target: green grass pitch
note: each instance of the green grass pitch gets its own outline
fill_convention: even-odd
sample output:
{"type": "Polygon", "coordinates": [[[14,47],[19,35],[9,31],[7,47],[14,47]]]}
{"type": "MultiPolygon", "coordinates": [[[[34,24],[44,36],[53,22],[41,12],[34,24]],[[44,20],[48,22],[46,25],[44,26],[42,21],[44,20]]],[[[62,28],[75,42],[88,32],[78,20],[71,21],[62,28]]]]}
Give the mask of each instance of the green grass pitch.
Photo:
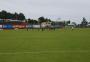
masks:
{"type": "Polygon", "coordinates": [[[53,31],[45,30],[47,31],[30,30],[29,31],[23,30],[6,30],[0,31],[0,62],[90,62],[90,29],[75,29],[73,30],[69,29],[60,29],[55,31],[51,30],[53,31]]]}

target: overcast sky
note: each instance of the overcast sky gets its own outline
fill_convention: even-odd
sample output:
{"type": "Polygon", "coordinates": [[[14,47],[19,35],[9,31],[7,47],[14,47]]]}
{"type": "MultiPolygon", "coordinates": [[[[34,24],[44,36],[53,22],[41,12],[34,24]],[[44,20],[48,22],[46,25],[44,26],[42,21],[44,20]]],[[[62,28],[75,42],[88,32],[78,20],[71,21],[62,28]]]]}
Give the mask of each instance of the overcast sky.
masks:
{"type": "Polygon", "coordinates": [[[89,22],[90,20],[90,0],[0,0],[0,11],[3,10],[5,10],[9,12],[14,12],[12,13],[17,12],[19,13],[20,12],[24,13],[27,18],[32,18],[36,19],[41,16],[48,17],[46,18],[51,18],[53,20],[59,20],[57,19],[65,20],[69,20],[69,19],[73,21],[80,22],[81,22],[82,17],[86,17],[89,22]]]}

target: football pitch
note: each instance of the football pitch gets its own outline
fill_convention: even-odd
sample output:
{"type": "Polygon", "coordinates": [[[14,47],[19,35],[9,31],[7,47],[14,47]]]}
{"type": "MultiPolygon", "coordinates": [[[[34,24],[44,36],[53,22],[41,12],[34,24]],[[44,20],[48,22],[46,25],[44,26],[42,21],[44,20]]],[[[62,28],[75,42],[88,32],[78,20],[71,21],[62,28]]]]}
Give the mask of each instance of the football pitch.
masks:
{"type": "Polygon", "coordinates": [[[52,29],[51,31],[49,30],[42,31],[34,30],[28,30],[30,31],[24,30],[4,30],[0,31],[0,62],[90,62],[90,29],[86,28],[88,29],[73,29],[75,30],[67,29],[60,29],[53,31],[52,29]]]}

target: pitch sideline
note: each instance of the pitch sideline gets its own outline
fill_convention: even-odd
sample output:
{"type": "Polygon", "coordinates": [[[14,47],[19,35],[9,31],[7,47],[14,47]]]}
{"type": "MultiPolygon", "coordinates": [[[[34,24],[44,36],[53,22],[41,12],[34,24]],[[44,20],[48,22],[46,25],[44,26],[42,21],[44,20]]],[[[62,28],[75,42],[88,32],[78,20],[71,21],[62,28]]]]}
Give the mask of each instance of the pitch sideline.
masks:
{"type": "Polygon", "coordinates": [[[7,55],[12,54],[38,54],[51,53],[90,53],[90,50],[61,50],[57,51],[38,51],[34,52],[36,51],[32,52],[34,51],[29,52],[31,51],[25,52],[0,52],[0,55],[5,54],[5,55],[9,54],[7,55]]]}

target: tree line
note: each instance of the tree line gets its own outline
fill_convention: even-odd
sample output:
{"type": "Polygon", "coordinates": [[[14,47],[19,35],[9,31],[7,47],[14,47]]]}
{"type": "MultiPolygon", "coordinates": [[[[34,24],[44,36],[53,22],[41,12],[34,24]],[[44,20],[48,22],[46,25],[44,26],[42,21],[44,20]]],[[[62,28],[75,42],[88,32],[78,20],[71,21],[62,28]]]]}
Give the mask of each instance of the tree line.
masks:
{"type": "Polygon", "coordinates": [[[41,24],[43,22],[51,22],[51,19],[45,18],[42,16],[43,17],[39,17],[38,20],[30,19],[30,18],[26,21],[30,24],[41,24]]]}
{"type": "MultiPolygon", "coordinates": [[[[32,24],[41,24],[43,22],[52,22],[53,26],[54,25],[56,21],[51,21],[53,20],[43,17],[43,16],[38,18],[38,20],[30,19],[31,18],[27,19],[26,19],[25,15],[22,13],[16,13],[18,12],[12,13],[8,12],[4,10],[3,9],[0,13],[0,19],[9,19],[18,20],[23,21],[21,20],[26,20],[27,23],[32,24]]],[[[72,24],[76,25],[78,26],[76,27],[87,27],[87,24],[90,23],[90,22],[87,21],[85,17],[83,17],[82,20],[81,24],[80,24],[77,25],[75,21],[74,23],[73,21],[72,24]]],[[[64,25],[62,26],[66,26],[71,23],[71,21],[69,20],[67,21],[61,21],[63,22],[59,21],[58,24],[64,25]]]]}
{"type": "Polygon", "coordinates": [[[12,13],[8,12],[4,10],[3,9],[0,13],[0,19],[9,19],[18,20],[22,20],[26,19],[23,13],[16,13],[18,12],[12,13]]]}

